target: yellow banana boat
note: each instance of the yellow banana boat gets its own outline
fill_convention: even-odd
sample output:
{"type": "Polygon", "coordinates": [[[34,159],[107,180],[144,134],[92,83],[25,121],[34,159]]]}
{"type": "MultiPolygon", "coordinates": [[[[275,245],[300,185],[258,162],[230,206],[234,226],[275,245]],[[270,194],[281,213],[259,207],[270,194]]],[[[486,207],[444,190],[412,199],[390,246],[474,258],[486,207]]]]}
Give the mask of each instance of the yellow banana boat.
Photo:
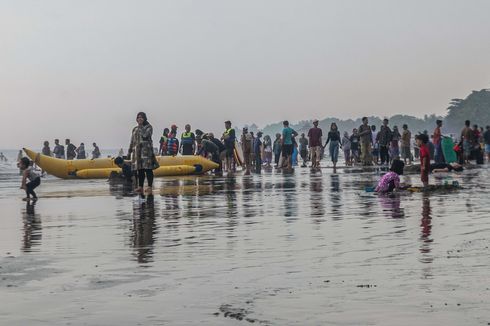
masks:
{"type": "MultiPolygon", "coordinates": [[[[194,174],[196,171],[196,167],[187,165],[178,165],[174,166],[161,166],[153,171],[155,177],[172,176],[178,176],[194,174]]],[[[104,178],[106,179],[110,177],[111,173],[121,173],[121,168],[104,168],[102,169],[88,169],[80,170],[76,172],[76,177],[83,179],[91,179],[104,178]]]]}
{"type": "MultiPolygon", "coordinates": [[[[31,150],[24,148],[25,154],[41,168],[50,174],[63,179],[74,178],[83,178],[82,175],[99,174],[103,175],[119,169],[114,163],[112,158],[69,160],[59,159],[37,153],[31,150]],[[80,172],[84,170],[92,170],[94,169],[109,169],[109,172],[80,172]],[[80,176],[76,175],[79,171],[80,176]]],[[[191,174],[201,174],[216,168],[218,168],[218,164],[201,156],[196,156],[191,155],[187,156],[158,156],[157,159],[160,165],[160,169],[165,168],[158,172],[158,176],[182,175],[191,174]],[[189,168],[184,168],[181,166],[188,166],[189,168]]],[[[155,176],[156,174],[158,169],[155,169],[155,176]]]]}

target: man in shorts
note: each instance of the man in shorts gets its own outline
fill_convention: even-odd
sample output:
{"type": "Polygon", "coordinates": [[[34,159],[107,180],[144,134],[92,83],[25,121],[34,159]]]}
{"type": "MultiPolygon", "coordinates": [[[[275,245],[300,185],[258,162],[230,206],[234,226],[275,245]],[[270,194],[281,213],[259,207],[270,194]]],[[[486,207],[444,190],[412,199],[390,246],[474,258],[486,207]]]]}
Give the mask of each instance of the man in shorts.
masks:
{"type": "Polygon", "coordinates": [[[461,138],[463,141],[463,149],[464,161],[465,163],[469,163],[469,158],[471,154],[472,146],[473,148],[474,135],[473,131],[470,127],[471,122],[468,120],[465,121],[465,126],[462,131],[461,134],[461,138]]]}
{"type": "MultiPolygon", "coordinates": [[[[297,136],[299,134],[291,128],[289,127],[289,123],[286,119],[283,123],[282,140],[282,146],[283,162],[284,163],[284,160],[287,160],[287,168],[288,170],[292,170],[292,165],[293,143],[293,138],[297,136]]],[[[281,163],[281,168],[283,165],[285,164],[282,164],[281,163]]]]}
{"type": "Polygon", "coordinates": [[[309,144],[311,156],[312,168],[318,168],[320,165],[321,154],[322,148],[322,129],[318,127],[319,122],[316,118],[313,121],[313,126],[308,132],[309,144]]]}

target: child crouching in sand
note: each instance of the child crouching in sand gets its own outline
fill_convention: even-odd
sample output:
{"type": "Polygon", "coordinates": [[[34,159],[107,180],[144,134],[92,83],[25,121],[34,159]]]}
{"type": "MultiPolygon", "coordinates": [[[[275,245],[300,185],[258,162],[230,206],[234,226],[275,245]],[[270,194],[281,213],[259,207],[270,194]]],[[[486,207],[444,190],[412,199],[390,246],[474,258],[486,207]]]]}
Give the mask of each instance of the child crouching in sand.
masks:
{"type": "Polygon", "coordinates": [[[394,159],[390,168],[390,171],[384,175],[383,175],[375,189],[376,192],[381,193],[385,193],[392,192],[400,188],[400,175],[403,175],[404,165],[402,161],[398,159],[394,159]]]}
{"type": "Polygon", "coordinates": [[[30,200],[32,194],[33,200],[37,200],[37,196],[33,189],[37,188],[40,185],[41,181],[40,175],[34,170],[29,159],[26,157],[22,157],[19,163],[19,167],[22,172],[22,176],[23,176],[22,180],[21,189],[24,189],[26,193],[26,198],[22,199],[26,201],[30,200]],[[26,181],[29,180],[29,182],[26,181]]]}

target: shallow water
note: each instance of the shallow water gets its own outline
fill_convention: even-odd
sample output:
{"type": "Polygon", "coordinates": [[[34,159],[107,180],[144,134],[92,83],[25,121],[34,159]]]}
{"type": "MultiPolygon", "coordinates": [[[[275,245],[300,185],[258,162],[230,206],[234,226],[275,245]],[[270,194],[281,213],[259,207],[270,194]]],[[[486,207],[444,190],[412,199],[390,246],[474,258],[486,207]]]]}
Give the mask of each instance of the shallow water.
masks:
{"type": "MultiPolygon", "coordinates": [[[[443,193],[406,193],[384,198],[364,191],[365,186],[373,185],[379,177],[376,173],[349,174],[342,170],[335,174],[328,168],[317,174],[301,167],[289,175],[266,171],[260,175],[217,178],[208,176],[157,179],[155,195],[142,200],[121,187],[109,185],[106,181],[60,180],[50,177],[44,179],[37,193],[41,198],[34,207],[21,201],[20,178],[12,165],[0,164],[0,205],[2,220],[0,231],[0,288],[2,299],[0,307],[0,325],[229,325],[240,324],[291,325],[487,325],[490,321],[489,247],[490,243],[489,168],[481,169],[430,180],[434,183],[457,180],[465,189],[443,193]]],[[[406,178],[417,185],[417,175],[406,178]]]]}

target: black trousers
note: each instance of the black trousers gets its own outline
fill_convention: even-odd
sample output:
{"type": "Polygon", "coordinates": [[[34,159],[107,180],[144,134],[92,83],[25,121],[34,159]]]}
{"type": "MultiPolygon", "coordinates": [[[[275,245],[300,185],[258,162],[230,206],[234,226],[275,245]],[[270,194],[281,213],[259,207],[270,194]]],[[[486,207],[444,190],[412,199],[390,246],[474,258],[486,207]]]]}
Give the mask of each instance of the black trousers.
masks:
{"type": "Polygon", "coordinates": [[[41,181],[40,177],[37,177],[37,178],[26,184],[26,193],[27,197],[30,197],[32,195],[33,198],[37,198],[37,196],[33,189],[37,188],[40,185],[41,181]]]}
{"type": "Polygon", "coordinates": [[[149,169],[141,169],[137,171],[138,177],[138,183],[139,187],[143,187],[145,178],[146,177],[148,184],[149,187],[152,187],[154,177],[153,170],[149,169]]]}
{"type": "Polygon", "coordinates": [[[389,149],[387,145],[380,145],[380,156],[381,164],[388,163],[389,163],[389,149]]]}

